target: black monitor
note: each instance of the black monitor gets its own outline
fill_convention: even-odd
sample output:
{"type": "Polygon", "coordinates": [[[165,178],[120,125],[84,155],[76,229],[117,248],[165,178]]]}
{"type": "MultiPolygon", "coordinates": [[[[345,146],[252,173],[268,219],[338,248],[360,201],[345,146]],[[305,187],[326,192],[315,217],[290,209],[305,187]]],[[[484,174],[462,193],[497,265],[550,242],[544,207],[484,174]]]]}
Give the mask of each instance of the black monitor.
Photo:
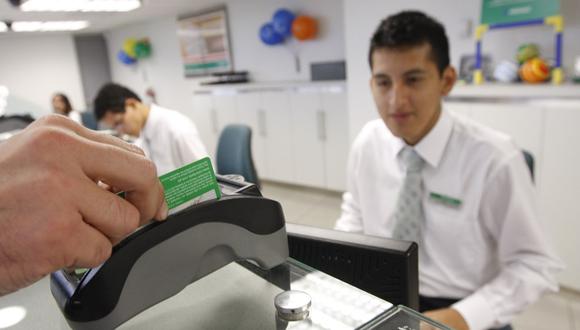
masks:
{"type": "Polygon", "coordinates": [[[290,257],[383,299],[395,305],[403,305],[418,310],[419,306],[418,281],[418,247],[416,243],[319,228],[289,223],[286,223],[290,257]]]}

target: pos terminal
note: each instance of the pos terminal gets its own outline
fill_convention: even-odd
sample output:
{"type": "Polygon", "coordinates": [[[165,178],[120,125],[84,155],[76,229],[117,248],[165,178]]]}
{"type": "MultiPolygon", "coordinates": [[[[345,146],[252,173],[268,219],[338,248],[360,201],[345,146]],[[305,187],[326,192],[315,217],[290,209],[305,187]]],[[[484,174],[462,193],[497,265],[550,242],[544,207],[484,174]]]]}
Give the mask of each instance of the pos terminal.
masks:
{"type": "Polygon", "coordinates": [[[79,277],[62,270],[51,274],[51,291],[67,321],[73,329],[110,329],[118,326],[140,312],[178,293],[189,284],[226,265],[233,261],[247,259],[253,261],[262,268],[269,269],[284,262],[288,256],[288,249],[283,212],[278,202],[262,197],[254,184],[240,183],[223,178],[218,178],[223,197],[219,200],[210,200],[190,207],[169,217],[166,221],[149,223],[136,231],[114,247],[110,258],[100,266],[89,270],[79,277]]]}
{"type": "Polygon", "coordinates": [[[222,198],[218,200],[207,200],[170,216],[165,222],[153,222],[139,229],[114,247],[111,257],[101,265],[78,275],[61,270],[52,274],[50,280],[52,294],[69,328],[82,330],[107,329],[141,330],[154,329],[277,329],[362,329],[448,329],[403,306],[396,306],[289,257],[288,239],[283,212],[279,203],[263,197],[255,185],[217,176],[222,198]]]}

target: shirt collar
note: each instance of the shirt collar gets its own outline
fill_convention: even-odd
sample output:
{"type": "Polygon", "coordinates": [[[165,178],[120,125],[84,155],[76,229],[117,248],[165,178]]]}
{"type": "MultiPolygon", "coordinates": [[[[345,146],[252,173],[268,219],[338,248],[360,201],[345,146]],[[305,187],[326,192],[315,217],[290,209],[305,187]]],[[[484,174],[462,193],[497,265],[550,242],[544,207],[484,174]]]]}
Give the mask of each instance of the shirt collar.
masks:
{"type": "Polygon", "coordinates": [[[147,140],[151,138],[155,131],[154,127],[156,122],[156,118],[158,117],[159,113],[159,108],[160,107],[155,104],[151,104],[149,113],[140,135],[143,139],[147,140]]]}
{"type": "MultiPolygon", "coordinates": [[[[430,166],[437,167],[443,155],[444,151],[453,129],[453,122],[449,114],[443,108],[436,124],[413,148],[430,166]]],[[[393,157],[397,158],[400,152],[407,145],[402,138],[392,139],[393,157]]]]}

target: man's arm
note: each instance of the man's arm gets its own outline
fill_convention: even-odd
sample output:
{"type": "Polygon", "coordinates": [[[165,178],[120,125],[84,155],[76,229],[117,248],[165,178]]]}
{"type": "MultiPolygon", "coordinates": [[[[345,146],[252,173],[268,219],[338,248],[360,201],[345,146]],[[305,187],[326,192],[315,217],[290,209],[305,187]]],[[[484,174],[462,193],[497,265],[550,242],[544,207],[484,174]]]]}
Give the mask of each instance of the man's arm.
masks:
{"type": "Polygon", "coordinates": [[[424,315],[431,319],[436,321],[449,327],[456,330],[468,330],[469,328],[465,320],[461,314],[457,310],[453,308],[444,308],[440,309],[434,310],[423,313],[424,315]]]}
{"type": "Polygon", "coordinates": [[[114,244],[143,224],[154,218],[160,220],[167,217],[167,207],[163,197],[163,189],[157,177],[154,164],[145,158],[141,150],[116,138],[89,130],[63,116],[53,115],[38,119],[26,129],[0,145],[0,296],[34,283],[45,275],[62,268],[93,267],[99,265],[109,257],[114,244]],[[115,191],[122,190],[126,192],[125,199],[99,186],[100,181],[115,191]]]}
{"type": "Polygon", "coordinates": [[[342,213],[335,225],[334,229],[343,231],[358,232],[363,232],[362,217],[359,201],[358,185],[361,183],[358,181],[357,176],[359,157],[358,145],[355,141],[350,153],[347,168],[347,190],[343,195],[343,200],[341,206],[342,213]]]}
{"type": "Polygon", "coordinates": [[[544,233],[538,221],[533,184],[521,154],[516,150],[503,164],[499,164],[489,177],[483,196],[479,215],[491,237],[497,242],[498,259],[501,264],[501,271],[497,276],[471,295],[455,304],[453,308],[459,312],[472,330],[496,327],[509,323],[515,315],[540,298],[545,292],[558,290],[555,274],[562,269],[562,264],[552,251],[545,238],[544,233]]]}

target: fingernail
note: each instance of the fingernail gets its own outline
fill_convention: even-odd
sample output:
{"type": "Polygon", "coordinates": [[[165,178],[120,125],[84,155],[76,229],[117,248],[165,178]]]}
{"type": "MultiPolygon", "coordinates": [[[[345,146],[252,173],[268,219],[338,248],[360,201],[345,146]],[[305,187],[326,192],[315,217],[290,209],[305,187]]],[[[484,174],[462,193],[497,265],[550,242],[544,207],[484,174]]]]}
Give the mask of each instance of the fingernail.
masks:
{"type": "Polygon", "coordinates": [[[166,220],[166,219],[168,216],[168,206],[166,202],[167,201],[163,201],[163,203],[161,209],[161,216],[160,220],[166,220]]]}

